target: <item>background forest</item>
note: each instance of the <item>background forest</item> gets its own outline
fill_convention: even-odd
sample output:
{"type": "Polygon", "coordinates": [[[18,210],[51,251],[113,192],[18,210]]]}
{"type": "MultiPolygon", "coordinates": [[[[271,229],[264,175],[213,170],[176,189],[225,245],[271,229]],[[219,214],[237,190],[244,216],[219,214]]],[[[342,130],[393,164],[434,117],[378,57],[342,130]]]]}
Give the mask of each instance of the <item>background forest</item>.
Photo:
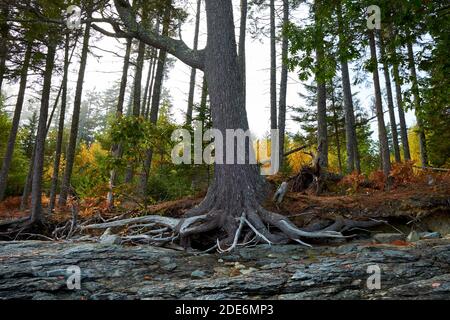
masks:
{"type": "MultiPolygon", "coordinates": [[[[95,20],[115,10],[108,1],[22,0],[0,0],[0,160],[0,200],[10,197],[24,209],[34,205],[31,197],[43,195],[44,211],[50,213],[56,208],[62,208],[73,195],[80,199],[98,199],[109,207],[125,204],[143,206],[205,192],[214,173],[213,167],[206,165],[173,165],[170,155],[175,143],[170,138],[172,131],[182,127],[191,130],[194,119],[202,121],[205,128],[212,127],[207,84],[201,71],[191,68],[185,105],[173,105],[178,92],[165,84],[174,70],[174,58],[165,51],[151,47],[136,39],[116,39],[123,49],[108,53],[120,57],[122,74],[114,79],[112,86],[105,90],[85,90],[83,86],[88,56],[92,56],[97,43],[112,31],[95,20]],[[86,22],[78,29],[69,29],[55,22],[63,19],[68,5],[78,5],[86,22]]],[[[241,71],[245,74],[245,36],[270,43],[269,90],[270,121],[265,127],[280,130],[282,175],[289,176],[296,173],[319,152],[321,167],[337,174],[361,173],[367,178],[379,176],[381,171],[386,178],[401,163],[411,166],[418,173],[427,168],[450,168],[450,146],[449,69],[449,6],[447,1],[381,1],[323,0],[309,1],[287,0],[242,0],[235,4],[235,12],[240,28],[236,30],[241,71]],[[371,4],[381,7],[381,29],[367,29],[367,9],[371,4]],[[298,81],[298,100],[290,106],[286,103],[289,77],[298,81]],[[362,102],[356,92],[361,85],[374,94],[362,102]],[[284,153],[303,146],[301,151],[283,157],[284,153]],[[413,118],[412,125],[407,125],[405,114],[413,118]]],[[[153,27],[161,35],[176,36],[187,21],[194,25],[192,49],[198,49],[201,17],[204,12],[202,1],[161,0],[157,1],[133,1],[132,5],[142,24],[153,27]]]]}

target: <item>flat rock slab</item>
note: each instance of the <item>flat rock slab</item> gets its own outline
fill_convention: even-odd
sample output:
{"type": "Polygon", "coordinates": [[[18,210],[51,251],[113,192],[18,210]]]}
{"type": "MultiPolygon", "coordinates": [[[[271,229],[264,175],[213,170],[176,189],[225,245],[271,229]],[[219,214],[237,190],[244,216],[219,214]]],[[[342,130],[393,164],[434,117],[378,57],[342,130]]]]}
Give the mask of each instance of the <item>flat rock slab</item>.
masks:
{"type": "Polygon", "coordinates": [[[312,249],[294,245],[273,246],[263,245],[252,248],[244,248],[226,255],[212,254],[195,254],[148,246],[137,247],[91,243],[46,242],[36,241],[0,242],[0,299],[450,299],[450,239],[419,240],[411,246],[374,245],[366,242],[354,242],[338,246],[318,246],[312,249]],[[373,288],[376,269],[380,271],[380,289],[373,288]],[[80,273],[79,283],[77,269],[80,273]]]}

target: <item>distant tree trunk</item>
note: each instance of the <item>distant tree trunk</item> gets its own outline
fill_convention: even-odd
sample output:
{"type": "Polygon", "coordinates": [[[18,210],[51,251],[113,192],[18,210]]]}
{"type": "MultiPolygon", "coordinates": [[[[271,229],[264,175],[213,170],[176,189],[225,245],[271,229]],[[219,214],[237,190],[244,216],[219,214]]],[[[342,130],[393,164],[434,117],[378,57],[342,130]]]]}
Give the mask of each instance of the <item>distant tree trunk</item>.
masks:
{"type": "Polygon", "coordinates": [[[83,38],[83,43],[81,55],[80,66],[78,74],[77,84],[75,93],[74,104],[71,127],[69,142],[66,155],[66,161],[64,174],[62,182],[59,200],[58,202],[59,206],[65,205],[71,184],[71,177],[75,158],[80,112],[82,97],[83,87],[89,44],[91,23],[87,22],[85,26],[85,30],[83,38]]]}
{"type": "Polygon", "coordinates": [[[347,165],[347,173],[350,173],[356,170],[360,173],[360,168],[358,146],[357,141],[355,120],[354,113],[353,100],[350,81],[348,62],[346,55],[348,43],[347,42],[345,26],[342,20],[342,8],[339,1],[337,8],[338,16],[338,27],[339,41],[340,57],[339,57],[341,68],[342,85],[343,89],[344,101],[345,125],[346,139],[347,165]]]}
{"type": "Polygon", "coordinates": [[[244,95],[244,101],[246,98],[246,36],[247,24],[248,4],[248,0],[241,0],[240,7],[241,10],[240,15],[240,31],[239,36],[238,55],[240,71],[243,85],[244,95]]]}
{"type": "Polygon", "coordinates": [[[375,102],[376,112],[378,124],[378,131],[380,147],[380,151],[382,162],[382,166],[383,172],[386,178],[388,178],[391,169],[390,162],[390,155],[387,134],[384,119],[384,115],[383,110],[379,76],[377,58],[375,38],[374,31],[369,29],[370,52],[373,65],[373,77],[375,98],[375,102]]]}
{"type": "Polygon", "coordinates": [[[22,67],[21,71],[20,78],[19,90],[13,117],[11,129],[9,135],[6,149],[0,173],[0,201],[3,200],[6,188],[7,180],[10,167],[12,161],[15,144],[24,100],[27,81],[28,71],[30,61],[32,52],[32,47],[33,43],[29,42],[27,46],[22,67]]]}
{"type": "Polygon", "coordinates": [[[24,185],[23,193],[21,199],[20,210],[25,210],[28,204],[28,201],[29,195],[31,191],[31,187],[33,175],[33,169],[35,158],[35,145],[34,143],[33,147],[30,160],[29,163],[29,167],[26,179],[24,185]]]}
{"type": "MultiPolygon", "coordinates": [[[[152,124],[157,124],[159,110],[162,87],[164,76],[164,69],[166,61],[167,55],[167,51],[160,49],[156,71],[152,97],[150,114],[149,119],[152,124]]],[[[146,152],[146,157],[144,162],[143,169],[141,175],[140,187],[145,200],[145,196],[147,193],[147,184],[152,161],[153,153],[153,149],[149,148],[146,152]]],[[[168,8],[164,18],[162,34],[167,36],[169,32],[170,16],[170,12],[168,8]]]]}
{"type": "Polygon", "coordinates": [[[391,133],[392,134],[394,154],[396,162],[401,162],[399,143],[394,109],[393,96],[390,77],[389,68],[386,55],[385,46],[382,34],[380,32],[379,37],[379,43],[381,55],[383,66],[385,81],[385,85],[387,93],[387,98],[389,115],[390,119],[391,133]]]}
{"type": "Polygon", "coordinates": [[[323,45],[324,37],[321,27],[319,18],[317,16],[318,4],[316,0],[315,5],[315,16],[317,41],[318,43],[316,49],[316,70],[315,78],[317,85],[317,121],[318,129],[317,133],[318,143],[319,163],[321,168],[328,168],[328,149],[327,126],[326,101],[326,83],[323,78],[325,73],[320,71],[323,70],[325,54],[323,45]]]}
{"type": "Polygon", "coordinates": [[[60,166],[60,162],[62,149],[63,136],[64,132],[65,116],[67,100],[67,86],[69,67],[70,62],[69,57],[70,37],[69,33],[66,33],[65,45],[64,66],[62,85],[62,94],[59,119],[57,139],[56,143],[55,154],[51,184],[49,204],[48,211],[50,215],[53,211],[54,207],[56,198],[60,166]]]}
{"type": "MultiPolygon", "coordinates": [[[[287,90],[288,70],[287,66],[288,52],[288,39],[283,30],[282,31],[282,65],[280,82],[279,105],[278,123],[279,129],[279,160],[280,166],[283,165],[284,158],[285,142],[286,115],[286,102],[287,90]]],[[[289,22],[289,0],[283,0],[283,29],[289,22]]]]}
{"type": "Polygon", "coordinates": [[[47,131],[47,122],[51,85],[52,75],[56,51],[56,42],[51,38],[49,42],[46,60],[41,101],[40,113],[36,138],[35,154],[33,168],[32,188],[31,195],[31,222],[36,222],[42,220],[42,180],[44,161],[44,154],[45,142],[47,131]]]}
{"type": "MultiPolygon", "coordinates": [[[[152,74],[153,64],[153,59],[154,61],[153,54],[149,60],[148,66],[148,70],[145,88],[144,95],[141,102],[141,116],[145,118],[145,117],[147,110],[147,103],[149,94],[150,84],[152,74]]],[[[152,53],[154,50],[152,49],[148,51],[152,53]]]]}
{"type": "Polygon", "coordinates": [[[158,50],[154,48],[153,49],[151,65],[152,70],[150,80],[150,82],[148,90],[148,95],[146,103],[145,114],[143,118],[148,119],[150,111],[151,99],[153,90],[154,82],[155,75],[158,58],[158,50]]]}
{"type": "Polygon", "coordinates": [[[399,65],[397,61],[393,65],[393,73],[396,92],[397,107],[399,116],[400,132],[404,157],[405,160],[411,160],[410,152],[408,136],[407,127],[405,117],[402,93],[401,88],[401,81],[399,71],[399,65]]]}
{"type": "Polygon", "coordinates": [[[145,50],[145,43],[140,40],[138,48],[138,54],[136,62],[135,74],[134,79],[133,102],[133,116],[139,117],[141,110],[141,98],[142,76],[142,72],[144,64],[145,50]]]}
{"type": "Polygon", "coordinates": [[[426,139],[423,123],[421,116],[421,103],[420,99],[418,82],[417,77],[414,58],[414,53],[412,43],[410,40],[407,44],[408,54],[408,59],[410,71],[411,75],[412,87],[411,87],[414,99],[415,113],[417,121],[418,132],[421,161],[422,168],[428,166],[428,159],[426,139]]]}
{"type": "Polygon", "coordinates": [[[276,43],[275,20],[275,7],[274,0],[270,0],[270,62],[271,60],[270,67],[270,101],[271,129],[278,129],[277,122],[277,110],[276,93],[277,95],[276,88],[276,43]]]}
{"type": "Polygon", "coordinates": [[[0,94],[1,96],[3,86],[3,82],[5,78],[6,68],[6,63],[8,51],[8,44],[9,26],[7,20],[9,13],[8,7],[5,7],[0,13],[0,69],[0,94]]]}
{"type": "MultiPolygon", "coordinates": [[[[123,108],[126,89],[128,73],[130,56],[131,50],[131,39],[127,39],[126,48],[126,53],[125,53],[121,79],[118,99],[116,111],[116,118],[119,119],[123,114],[123,108]]],[[[107,203],[108,207],[114,207],[114,193],[113,195],[114,187],[116,182],[117,174],[115,169],[112,169],[110,172],[109,191],[107,197],[107,203]]],[[[121,152],[120,141],[114,141],[111,148],[111,153],[114,158],[119,158],[121,152]]]]}
{"type": "Polygon", "coordinates": [[[340,175],[341,174],[343,173],[343,169],[341,155],[341,145],[339,131],[339,121],[336,110],[335,99],[335,89],[334,91],[333,83],[331,83],[332,92],[331,93],[332,106],[333,114],[333,123],[335,136],[337,152],[338,162],[340,175]]]}
{"type": "MultiPolygon", "coordinates": [[[[189,126],[192,121],[193,108],[194,102],[195,87],[196,73],[196,68],[191,68],[190,83],[189,88],[188,103],[186,117],[186,122],[189,126]]],[[[197,52],[198,46],[199,30],[200,24],[201,8],[201,4],[202,0],[197,0],[197,8],[195,24],[194,41],[193,46],[193,50],[197,52]]]]}

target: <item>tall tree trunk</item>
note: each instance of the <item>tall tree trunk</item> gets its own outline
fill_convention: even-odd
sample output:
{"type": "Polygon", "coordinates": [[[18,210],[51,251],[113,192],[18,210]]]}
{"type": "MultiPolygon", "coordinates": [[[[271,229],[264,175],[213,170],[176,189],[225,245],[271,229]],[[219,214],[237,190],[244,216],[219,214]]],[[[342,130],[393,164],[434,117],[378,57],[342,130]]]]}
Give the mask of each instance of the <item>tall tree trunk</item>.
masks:
{"type": "Polygon", "coordinates": [[[286,114],[286,102],[287,90],[288,70],[287,66],[288,52],[288,39],[284,32],[284,28],[289,22],[289,0],[283,0],[283,18],[282,41],[282,64],[280,81],[279,106],[278,122],[279,130],[279,160],[280,166],[283,165],[284,158],[285,142],[286,114]]]}
{"type": "MultiPolygon", "coordinates": [[[[66,34],[65,44],[64,67],[62,85],[62,94],[59,119],[57,139],[56,143],[55,154],[51,184],[48,211],[51,214],[54,208],[59,177],[60,163],[62,148],[63,136],[64,132],[65,116],[67,100],[67,86],[69,67],[70,61],[69,57],[70,37],[69,33],[66,34]]],[[[75,49],[76,44],[75,42],[74,49],[75,49]]]]}
{"type": "MultiPolygon", "coordinates": [[[[196,68],[191,68],[190,83],[189,88],[188,103],[186,117],[186,122],[189,126],[192,121],[193,108],[194,102],[195,87],[196,73],[196,68]]],[[[200,24],[201,8],[201,4],[202,0],[197,0],[197,6],[194,37],[193,50],[197,52],[198,46],[199,30],[200,24]]]]}
{"type": "Polygon", "coordinates": [[[242,79],[244,96],[244,101],[246,98],[246,38],[247,24],[248,4],[248,0],[241,0],[240,7],[240,29],[239,38],[238,55],[240,71],[242,79]]]}
{"type": "MultiPolygon", "coordinates": [[[[127,39],[126,48],[126,53],[125,53],[121,79],[118,99],[116,111],[116,118],[119,119],[123,114],[123,110],[127,81],[130,58],[131,48],[131,39],[127,39]]],[[[115,169],[110,170],[109,191],[107,197],[107,203],[108,207],[114,207],[114,195],[113,193],[117,177],[117,174],[115,169]]],[[[114,141],[111,148],[111,153],[114,158],[119,158],[121,153],[120,141],[114,141]]]]}
{"type": "Polygon", "coordinates": [[[30,61],[32,52],[32,47],[33,43],[29,42],[27,46],[22,67],[21,71],[20,80],[19,90],[13,117],[11,130],[9,135],[6,149],[0,173],[0,201],[3,200],[6,188],[7,180],[10,167],[12,161],[15,144],[24,100],[27,81],[28,71],[30,61]]]}
{"type": "Polygon", "coordinates": [[[147,78],[145,88],[144,95],[141,102],[141,116],[145,118],[145,117],[147,110],[147,103],[149,94],[151,94],[150,89],[150,83],[152,74],[154,58],[152,54],[154,50],[152,49],[148,51],[151,52],[151,56],[149,60],[147,78]]]}
{"type": "Polygon", "coordinates": [[[82,97],[84,79],[87,60],[87,56],[89,48],[89,44],[91,23],[87,22],[85,26],[85,30],[83,38],[83,43],[81,55],[80,66],[78,74],[77,84],[75,93],[74,104],[71,127],[69,142],[66,155],[66,161],[64,174],[62,182],[58,205],[61,206],[65,205],[69,191],[71,187],[71,177],[75,158],[80,112],[82,97]]]}
{"type": "Polygon", "coordinates": [[[393,98],[389,68],[386,55],[385,46],[382,34],[380,32],[379,37],[379,43],[381,55],[383,66],[387,96],[388,108],[390,120],[391,134],[392,134],[394,154],[396,162],[401,162],[399,143],[394,108],[393,98]]]}
{"type": "Polygon", "coordinates": [[[395,86],[396,94],[397,107],[399,116],[400,132],[401,138],[404,157],[405,160],[411,160],[410,152],[408,136],[407,127],[405,117],[402,93],[401,86],[401,82],[399,70],[399,65],[397,61],[393,65],[393,74],[395,86]]]}
{"type": "Polygon", "coordinates": [[[31,222],[36,222],[42,220],[42,180],[44,161],[44,154],[45,142],[47,131],[47,122],[51,85],[52,75],[56,51],[56,42],[51,38],[49,42],[46,60],[46,65],[44,75],[42,94],[41,100],[40,113],[36,138],[35,154],[33,168],[32,188],[31,195],[31,222]]]}
{"type": "MultiPolygon", "coordinates": [[[[150,113],[149,117],[150,123],[155,124],[157,123],[163,82],[164,76],[164,71],[167,55],[167,51],[160,49],[156,71],[154,84],[152,96],[150,113]]],[[[146,152],[146,157],[144,161],[143,168],[141,175],[140,188],[145,199],[146,199],[147,189],[147,184],[153,156],[153,149],[149,148],[146,152]]],[[[163,25],[162,35],[167,36],[169,32],[170,16],[170,11],[168,8],[166,13],[165,13],[163,25]]]]}
{"type": "Polygon", "coordinates": [[[369,33],[370,49],[371,57],[373,65],[373,79],[374,85],[375,101],[376,113],[378,124],[378,131],[380,147],[380,152],[382,160],[382,164],[383,172],[386,178],[388,178],[391,167],[390,164],[390,155],[387,134],[384,119],[384,115],[383,110],[378,68],[377,56],[375,38],[374,31],[370,29],[369,33]]]}
{"type": "Polygon", "coordinates": [[[408,59],[411,76],[412,87],[412,91],[414,99],[415,113],[417,121],[418,132],[421,161],[422,168],[428,166],[428,158],[426,140],[424,128],[423,123],[421,116],[421,104],[417,77],[414,58],[414,53],[412,43],[410,40],[407,44],[408,54],[408,59]]]}
{"type": "Polygon", "coordinates": [[[8,51],[8,44],[9,26],[7,20],[9,13],[8,7],[5,7],[0,13],[0,69],[0,94],[1,96],[3,86],[3,82],[5,78],[6,68],[6,63],[8,51]]]}
{"type": "MultiPolygon", "coordinates": [[[[180,237],[182,244],[188,245],[192,235],[215,230],[218,236],[217,247],[231,246],[230,250],[239,238],[243,224],[247,219],[247,224],[251,225],[258,238],[273,243],[280,243],[289,239],[296,240],[300,237],[341,237],[340,233],[323,231],[315,232],[306,232],[299,229],[285,217],[265,209],[260,205],[266,195],[265,181],[259,174],[258,166],[247,161],[243,164],[237,163],[238,156],[226,153],[237,148],[237,142],[228,135],[228,140],[232,143],[225,150],[222,158],[216,157],[214,179],[208,190],[206,197],[198,206],[187,212],[176,228],[176,232],[180,237]],[[272,233],[267,229],[266,224],[271,224],[281,231],[281,234],[272,233]],[[234,159],[234,164],[230,163],[230,158],[234,159]]],[[[225,138],[227,130],[235,130],[239,129],[245,132],[249,129],[246,112],[235,37],[232,0],[206,0],[207,24],[207,45],[200,62],[194,55],[186,54],[186,49],[177,49],[163,44],[164,40],[172,41],[166,38],[159,38],[148,39],[148,43],[164,48],[192,66],[200,66],[204,71],[208,85],[213,125],[225,138]]],[[[115,6],[123,22],[131,29],[136,25],[129,21],[130,9],[129,5],[120,0],[114,0],[115,6]]],[[[247,144],[245,159],[252,151],[252,144],[247,144]]]]}
{"type": "Polygon", "coordinates": [[[277,96],[276,87],[276,48],[275,15],[275,7],[274,0],[270,0],[270,62],[271,60],[270,67],[270,105],[271,125],[271,129],[278,129],[277,122],[277,109],[276,94],[277,96]]]}
{"type": "Polygon", "coordinates": [[[318,149],[319,163],[322,168],[328,167],[328,149],[327,126],[326,93],[326,81],[324,80],[325,72],[322,72],[324,65],[324,54],[325,56],[323,41],[324,43],[324,35],[322,31],[322,27],[320,24],[320,18],[318,18],[318,3],[317,0],[314,4],[315,8],[315,16],[317,41],[318,43],[316,49],[316,73],[315,78],[317,85],[317,121],[318,129],[317,133],[318,143],[318,149]]]}
{"type": "Polygon", "coordinates": [[[341,155],[341,145],[339,131],[340,133],[339,126],[339,121],[336,110],[335,97],[335,92],[333,84],[333,82],[331,82],[331,91],[332,89],[331,96],[332,103],[333,117],[333,123],[335,136],[337,152],[339,170],[340,174],[343,174],[343,169],[341,155]]]}
{"type": "Polygon", "coordinates": [[[155,75],[158,58],[159,52],[158,54],[158,50],[154,48],[153,53],[152,62],[151,66],[152,70],[149,87],[148,95],[146,103],[146,106],[144,118],[148,119],[150,111],[151,101],[153,91],[155,75]]]}
{"type": "Polygon", "coordinates": [[[353,101],[348,64],[348,60],[346,56],[348,43],[347,42],[345,26],[343,22],[341,4],[339,1],[337,8],[339,43],[340,56],[339,57],[341,69],[342,85],[343,89],[344,101],[345,125],[346,139],[347,165],[347,173],[350,173],[356,170],[360,173],[360,168],[358,146],[357,141],[355,119],[353,101]]]}
{"type": "Polygon", "coordinates": [[[136,62],[135,74],[134,79],[133,102],[133,116],[139,117],[141,110],[141,97],[142,77],[142,73],[144,64],[145,50],[145,43],[140,40],[138,48],[138,54],[136,62]]]}

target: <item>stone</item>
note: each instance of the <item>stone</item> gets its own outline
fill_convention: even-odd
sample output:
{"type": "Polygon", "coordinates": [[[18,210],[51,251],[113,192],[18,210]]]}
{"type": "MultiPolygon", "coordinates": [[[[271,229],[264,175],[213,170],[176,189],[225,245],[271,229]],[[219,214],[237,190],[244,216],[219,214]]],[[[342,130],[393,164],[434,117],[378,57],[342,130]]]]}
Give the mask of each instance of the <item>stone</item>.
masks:
{"type": "Polygon", "coordinates": [[[166,271],[172,271],[176,269],[177,268],[177,264],[175,263],[169,263],[171,264],[164,265],[160,268],[166,271]]]}
{"type": "Polygon", "coordinates": [[[191,275],[192,278],[205,278],[207,275],[208,274],[204,271],[200,270],[196,270],[192,272],[191,275]]]}
{"type": "Polygon", "coordinates": [[[379,243],[390,243],[394,241],[405,240],[405,235],[398,233],[378,233],[373,236],[373,240],[379,243]]]}
{"type": "Polygon", "coordinates": [[[419,233],[419,235],[420,239],[437,239],[441,238],[441,234],[438,232],[421,232],[423,233],[419,233]]]}

